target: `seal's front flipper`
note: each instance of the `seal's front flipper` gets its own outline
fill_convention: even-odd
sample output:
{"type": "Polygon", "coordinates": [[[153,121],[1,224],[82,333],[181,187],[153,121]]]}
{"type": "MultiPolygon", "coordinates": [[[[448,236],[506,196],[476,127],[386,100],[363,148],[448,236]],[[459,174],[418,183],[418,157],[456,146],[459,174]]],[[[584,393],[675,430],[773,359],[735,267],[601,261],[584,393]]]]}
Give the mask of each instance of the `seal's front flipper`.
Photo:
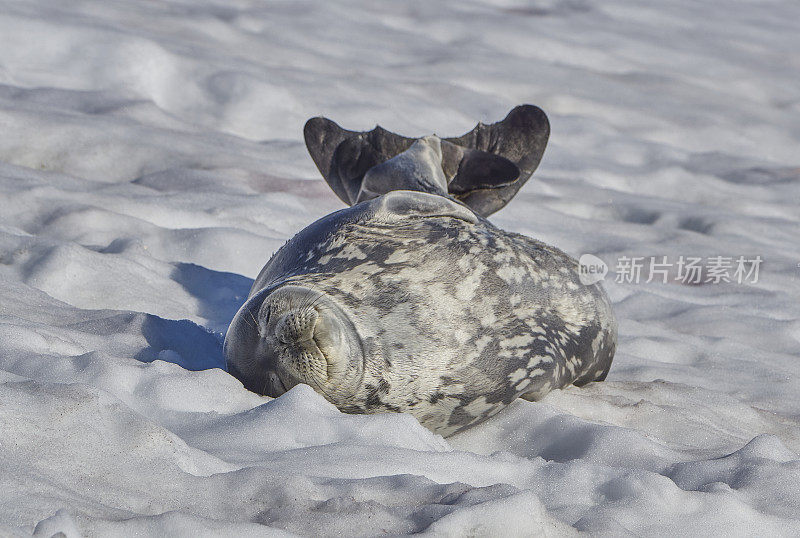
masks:
{"type": "MultiPolygon", "coordinates": [[[[447,187],[445,191],[485,217],[503,207],[527,180],[539,164],[549,136],[549,123],[543,111],[532,105],[522,105],[513,109],[504,120],[490,125],[479,124],[471,131],[460,137],[440,140],[440,165],[447,187]]],[[[304,129],[305,141],[312,158],[325,179],[340,199],[350,205],[393,190],[411,189],[442,195],[442,185],[438,178],[432,183],[398,175],[395,162],[393,174],[387,174],[385,169],[376,171],[371,178],[365,178],[372,169],[405,152],[421,139],[408,138],[388,131],[378,126],[370,131],[358,132],[344,129],[329,119],[319,117],[308,120],[304,129]]],[[[421,150],[418,155],[428,159],[421,150]]]]}
{"type": "MultiPolygon", "coordinates": [[[[443,139],[443,143],[447,142],[469,150],[476,150],[501,157],[515,165],[519,172],[517,179],[502,184],[502,173],[491,176],[496,182],[492,185],[487,185],[482,181],[486,174],[476,173],[476,167],[463,159],[456,161],[448,160],[446,154],[443,164],[446,173],[454,174],[450,190],[451,194],[482,216],[487,216],[505,206],[515,195],[536,169],[543,155],[549,137],[550,127],[546,114],[538,107],[531,105],[521,105],[514,108],[502,121],[489,125],[479,124],[471,131],[460,137],[443,139]]],[[[506,170],[507,177],[511,175],[511,169],[506,170]]]]}

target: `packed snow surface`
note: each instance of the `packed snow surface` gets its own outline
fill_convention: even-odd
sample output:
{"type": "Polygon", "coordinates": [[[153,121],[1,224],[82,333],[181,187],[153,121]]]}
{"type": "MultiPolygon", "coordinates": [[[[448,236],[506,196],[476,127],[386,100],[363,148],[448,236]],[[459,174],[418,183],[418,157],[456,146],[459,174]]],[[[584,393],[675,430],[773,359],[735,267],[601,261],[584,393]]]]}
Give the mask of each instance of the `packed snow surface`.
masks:
{"type": "Polygon", "coordinates": [[[464,0],[443,2],[130,0],[60,2],[27,0],[0,3],[0,535],[131,536],[393,535],[420,532],[438,536],[543,535],[798,535],[800,531],[800,74],[800,5],[793,1],[464,0]],[[495,122],[520,102],[545,108],[553,124],[550,144],[539,170],[511,203],[491,219],[496,225],[546,241],[573,255],[594,254],[610,266],[605,284],[619,318],[619,349],[607,382],[553,392],[539,403],[519,401],[479,427],[443,440],[406,415],[345,416],[304,385],[275,400],[248,392],[224,370],[221,347],[224,331],[260,268],[283,242],[312,221],[343,206],[320,178],[301,141],[304,120],[321,113],[352,129],[386,128],[408,135],[460,136],[478,121],[495,122]],[[620,257],[677,261],[680,256],[762,258],[758,280],[684,283],[674,266],[654,278],[616,282],[620,257]]]}

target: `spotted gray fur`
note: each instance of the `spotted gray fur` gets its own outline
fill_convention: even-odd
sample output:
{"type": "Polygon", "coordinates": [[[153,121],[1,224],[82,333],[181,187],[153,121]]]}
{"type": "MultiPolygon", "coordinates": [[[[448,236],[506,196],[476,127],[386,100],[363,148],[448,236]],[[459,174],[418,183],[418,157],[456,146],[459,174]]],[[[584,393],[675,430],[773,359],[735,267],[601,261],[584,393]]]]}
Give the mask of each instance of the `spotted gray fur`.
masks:
{"type": "Polygon", "coordinates": [[[298,233],[275,254],[255,280],[249,298],[232,323],[226,337],[225,350],[229,371],[253,391],[276,396],[300,382],[309,383],[342,411],[351,413],[408,412],[434,432],[448,436],[487,419],[518,397],[536,400],[553,389],[605,379],[615,351],[616,324],[608,298],[599,284],[584,285],[580,282],[577,261],[558,249],[521,235],[501,230],[460,203],[444,195],[406,191],[395,191],[326,216],[298,233]],[[335,337],[339,351],[329,352],[312,333],[320,332],[302,314],[314,309],[347,325],[335,337]],[[270,334],[278,330],[298,335],[294,344],[286,344],[270,334]],[[269,309],[283,313],[279,321],[270,320],[269,309]]]}

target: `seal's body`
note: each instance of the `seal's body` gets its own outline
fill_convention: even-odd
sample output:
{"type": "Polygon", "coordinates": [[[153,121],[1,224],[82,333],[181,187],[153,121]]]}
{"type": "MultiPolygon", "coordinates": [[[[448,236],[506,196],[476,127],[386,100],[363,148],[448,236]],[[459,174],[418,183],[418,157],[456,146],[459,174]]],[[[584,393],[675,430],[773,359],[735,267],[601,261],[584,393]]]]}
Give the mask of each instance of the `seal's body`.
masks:
{"type": "Polygon", "coordinates": [[[576,261],[559,250],[523,236],[500,230],[465,206],[445,196],[419,192],[394,191],[327,216],[300,232],[277,252],[255,280],[248,300],[237,314],[226,336],[225,352],[229,370],[251,390],[275,397],[298,383],[308,383],[346,413],[410,412],[424,425],[443,436],[458,432],[491,416],[518,397],[536,399],[556,388],[605,378],[615,350],[616,326],[607,297],[599,284],[581,285],[576,261]]]}
{"type": "Polygon", "coordinates": [[[447,436],[490,417],[518,397],[538,399],[553,389],[605,378],[615,351],[616,325],[608,299],[599,284],[583,285],[579,276],[578,262],[559,250],[532,239],[496,228],[484,218],[508,203],[541,160],[550,128],[546,117],[539,108],[527,104],[513,109],[502,122],[477,127],[459,138],[406,138],[377,127],[369,132],[346,131],[326,118],[311,118],[305,128],[307,146],[322,175],[341,199],[352,206],[322,218],[296,235],[275,254],[255,280],[248,299],[236,315],[226,335],[224,350],[229,370],[250,390],[275,397],[299,383],[309,384],[340,409],[352,413],[409,412],[431,430],[447,436]]]}

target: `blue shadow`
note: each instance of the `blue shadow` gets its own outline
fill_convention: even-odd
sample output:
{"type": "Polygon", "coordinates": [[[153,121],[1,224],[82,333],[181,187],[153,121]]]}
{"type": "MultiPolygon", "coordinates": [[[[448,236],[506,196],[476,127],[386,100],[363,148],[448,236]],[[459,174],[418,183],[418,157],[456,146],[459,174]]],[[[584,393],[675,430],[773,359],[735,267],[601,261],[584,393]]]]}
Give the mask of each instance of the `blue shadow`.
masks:
{"type": "Polygon", "coordinates": [[[146,313],[141,330],[149,346],[136,354],[136,359],[145,362],[160,360],[175,363],[189,370],[202,370],[212,368],[226,369],[223,353],[224,334],[235,314],[246,299],[253,280],[234,273],[214,271],[198,265],[186,263],[177,263],[171,277],[198,301],[199,309],[198,314],[208,320],[206,328],[189,320],[170,320],[146,313]]]}

